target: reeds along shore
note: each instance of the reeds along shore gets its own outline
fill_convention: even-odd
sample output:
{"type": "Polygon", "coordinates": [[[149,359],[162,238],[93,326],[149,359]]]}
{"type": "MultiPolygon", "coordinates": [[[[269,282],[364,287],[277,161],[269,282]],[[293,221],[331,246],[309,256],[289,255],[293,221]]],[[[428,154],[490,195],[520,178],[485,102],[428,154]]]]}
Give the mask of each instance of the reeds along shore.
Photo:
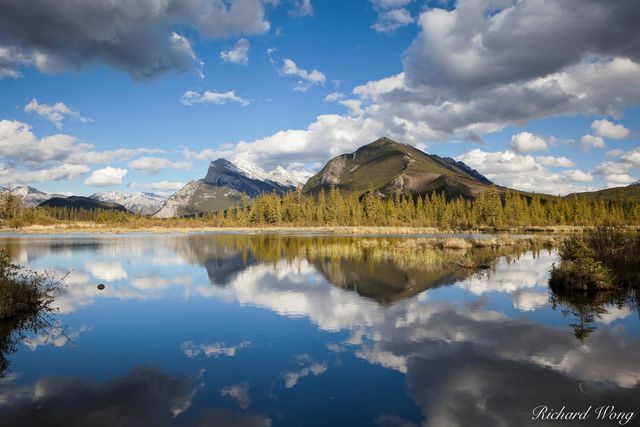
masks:
{"type": "Polygon", "coordinates": [[[628,288],[636,289],[640,288],[640,232],[632,232],[626,233],[607,227],[599,227],[581,235],[572,236],[566,239],[560,247],[561,263],[553,268],[549,283],[552,289],[559,291],[593,292],[614,290],[628,288]]]}
{"type": "Polygon", "coordinates": [[[529,197],[513,191],[499,192],[494,186],[473,200],[463,199],[447,200],[443,193],[420,197],[407,197],[399,195],[385,198],[375,196],[373,190],[362,195],[342,193],[333,187],[328,193],[321,192],[316,196],[303,195],[299,190],[282,195],[264,194],[252,200],[244,197],[238,205],[221,212],[212,212],[186,217],[162,219],[115,211],[74,209],[70,208],[24,208],[16,197],[6,193],[0,201],[0,222],[4,228],[17,228],[34,225],[49,226],[61,226],[67,224],[93,224],[100,226],[131,228],[151,228],[155,227],[176,228],[227,227],[359,227],[363,226],[386,227],[417,227],[466,230],[482,228],[494,230],[523,229],[547,229],[557,227],[590,227],[599,225],[632,226],[640,225],[640,202],[626,200],[616,201],[592,200],[584,197],[552,198],[543,199],[536,195],[529,197]]]}

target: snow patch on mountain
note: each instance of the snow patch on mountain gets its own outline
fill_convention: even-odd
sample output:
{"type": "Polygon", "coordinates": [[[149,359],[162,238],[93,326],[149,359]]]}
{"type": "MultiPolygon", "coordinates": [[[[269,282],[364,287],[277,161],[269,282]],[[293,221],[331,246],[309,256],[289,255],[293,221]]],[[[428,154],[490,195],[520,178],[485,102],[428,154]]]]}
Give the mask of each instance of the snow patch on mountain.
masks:
{"type": "Polygon", "coordinates": [[[111,191],[111,192],[96,193],[90,196],[91,199],[107,202],[117,203],[128,209],[129,211],[143,215],[150,215],[159,211],[164,205],[167,199],[159,195],[153,193],[139,192],[128,193],[124,192],[111,191]]]}
{"type": "Polygon", "coordinates": [[[9,191],[13,195],[19,197],[22,201],[23,206],[28,207],[36,207],[41,203],[52,198],[57,197],[65,198],[71,195],[70,193],[65,194],[49,193],[43,192],[31,186],[17,186],[10,188],[1,190],[3,193],[9,191]]]}
{"type": "Polygon", "coordinates": [[[237,168],[239,172],[252,179],[263,181],[270,181],[288,187],[296,187],[299,185],[304,185],[309,178],[315,174],[303,168],[294,168],[286,169],[279,165],[274,169],[270,171],[266,171],[261,167],[241,156],[237,156],[230,160],[237,168]]]}

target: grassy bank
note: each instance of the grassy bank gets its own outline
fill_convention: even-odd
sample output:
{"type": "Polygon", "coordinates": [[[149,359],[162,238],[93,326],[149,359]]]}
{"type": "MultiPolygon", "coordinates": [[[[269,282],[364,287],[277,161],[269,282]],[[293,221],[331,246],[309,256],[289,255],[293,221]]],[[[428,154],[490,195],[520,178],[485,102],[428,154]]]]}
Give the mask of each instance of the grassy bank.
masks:
{"type": "Polygon", "coordinates": [[[623,232],[612,228],[601,227],[580,235],[574,235],[564,241],[560,248],[561,262],[559,266],[554,266],[549,283],[553,290],[597,291],[614,290],[622,288],[640,288],[640,232],[623,232]]]}
{"type": "MultiPolygon", "coordinates": [[[[213,226],[188,220],[183,222],[158,220],[151,223],[139,223],[107,224],[91,222],[63,222],[51,224],[38,224],[16,227],[0,226],[0,233],[50,234],[59,233],[121,233],[138,232],[161,233],[217,232],[258,233],[290,233],[294,234],[315,233],[340,234],[364,234],[379,235],[402,234],[402,235],[439,233],[444,234],[467,233],[534,234],[566,234],[583,233],[595,229],[595,227],[579,226],[518,227],[504,228],[489,227],[455,228],[422,227],[412,226],[277,226],[273,225],[253,226],[213,226]]],[[[619,228],[626,231],[640,230],[638,226],[628,226],[619,228]]]]}

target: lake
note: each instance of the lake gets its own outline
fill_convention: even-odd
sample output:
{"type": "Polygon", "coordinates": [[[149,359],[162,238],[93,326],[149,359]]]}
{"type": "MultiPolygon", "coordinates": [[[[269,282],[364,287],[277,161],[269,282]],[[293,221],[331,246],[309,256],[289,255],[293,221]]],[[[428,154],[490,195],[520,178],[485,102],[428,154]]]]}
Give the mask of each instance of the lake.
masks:
{"type": "MultiPolygon", "coordinates": [[[[403,237],[383,237],[204,234],[60,235],[4,236],[0,242],[15,262],[59,278],[66,275],[48,326],[32,331],[15,331],[4,325],[0,339],[6,367],[0,380],[0,426],[334,426],[426,426],[619,425],[623,420],[597,419],[596,408],[614,405],[606,417],[640,409],[640,326],[637,309],[638,295],[588,299],[550,294],[547,284],[550,270],[560,257],[549,247],[512,250],[490,248],[461,251],[427,250],[407,244],[403,237]],[[531,420],[533,409],[545,405],[551,410],[590,411],[583,422],[531,420]],[[460,259],[471,259],[483,269],[464,268],[460,259]]],[[[626,425],[639,422],[637,416],[626,425]]]]}

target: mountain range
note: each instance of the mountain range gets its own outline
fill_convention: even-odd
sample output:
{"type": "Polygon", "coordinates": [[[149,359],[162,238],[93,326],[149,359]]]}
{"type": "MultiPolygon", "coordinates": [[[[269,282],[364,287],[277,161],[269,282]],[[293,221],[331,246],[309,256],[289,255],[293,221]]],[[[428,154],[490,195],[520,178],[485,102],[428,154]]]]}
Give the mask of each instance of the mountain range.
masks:
{"type": "Polygon", "coordinates": [[[109,192],[97,193],[90,196],[90,198],[98,201],[118,204],[126,208],[128,211],[142,215],[152,215],[159,211],[164,205],[167,199],[165,197],[152,193],[140,192],[126,193],[114,191],[109,192]]]}
{"type": "MultiPolygon", "coordinates": [[[[327,191],[333,186],[344,192],[354,192],[360,195],[372,188],[380,196],[391,196],[398,193],[408,195],[425,195],[433,192],[444,193],[447,199],[461,197],[472,199],[493,184],[490,180],[461,161],[426,153],[410,145],[398,143],[388,138],[381,138],[350,153],[334,157],[315,175],[305,170],[289,171],[281,167],[268,171],[242,158],[235,158],[231,161],[222,158],[211,162],[204,178],[190,182],[177,192],[168,198],[152,193],[137,193],[112,192],[96,193],[88,197],[46,193],[31,187],[25,186],[8,189],[0,187],[0,193],[9,191],[14,195],[20,197],[24,206],[56,206],[79,207],[87,209],[113,209],[164,218],[193,215],[210,211],[219,211],[242,203],[242,193],[250,199],[264,193],[282,194],[300,187],[305,194],[317,194],[322,190],[327,191]]],[[[640,180],[626,187],[610,188],[592,192],[576,193],[578,197],[599,198],[606,200],[640,200],[640,180]]],[[[553,198],[557,197],[540,194],[541,198],[553,198]]],[[[531,194],[519,192],[527,197],[531,194]]],[[[506,187],[498,187],[501,192],[506,187]]]]}

